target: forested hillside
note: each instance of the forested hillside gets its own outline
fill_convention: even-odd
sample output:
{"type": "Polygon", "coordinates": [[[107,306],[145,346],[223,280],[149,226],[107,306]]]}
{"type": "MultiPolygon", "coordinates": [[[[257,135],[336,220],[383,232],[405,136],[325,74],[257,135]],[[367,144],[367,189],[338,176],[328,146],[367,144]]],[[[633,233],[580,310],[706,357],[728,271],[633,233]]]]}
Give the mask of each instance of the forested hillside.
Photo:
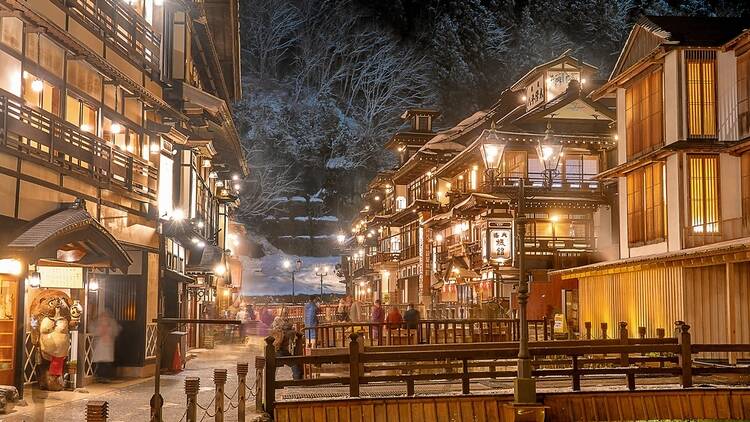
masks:
{"type": "Polygon", "coordinates": [[[439,125],[445,128],[478,109],[490,106],[507,84],[532,67],[570,48],[579,57],[601,68],[600,78],[606,78],[634,20],[641,14],[734,15],[747,16],[748,9],[744,2],[690,0],[681,3],[662,0],[338,0],[241,0],[241,25],[244,97],[234,107],[252,173],[243,186],[242,216],[246,222],[257,222],[274,210],[277,198],[303,194],[324,199],[330,211],[344,221],[356,212],[359,194],[373,173],[394,163],[381,147],[400,126],[399,114],[408,106],[435,107],[444,113],[439,125]]]}

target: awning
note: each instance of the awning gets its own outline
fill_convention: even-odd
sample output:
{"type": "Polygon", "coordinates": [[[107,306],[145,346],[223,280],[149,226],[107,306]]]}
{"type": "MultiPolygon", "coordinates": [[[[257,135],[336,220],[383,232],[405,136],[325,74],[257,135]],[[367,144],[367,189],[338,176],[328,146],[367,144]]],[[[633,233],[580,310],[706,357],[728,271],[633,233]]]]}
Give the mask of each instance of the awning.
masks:
{"type": "Polygon", "coordinates": [[[200,251],[193,251],[190,255],[186,271],[190,272],[213,273],[215,267],[218,265],[223,263],[223,251],[215,245],[207,245],[200,251]]]}
{"type": "Polygon", "coordinates": [[[195,280],[191,277],[169,269],[165,269],[165,279],[178,283],[183,283],[190,284],[195,283],[195,280]]]}
{"type": "Polygon", "coordinates": [[[95,219],[86,210],[84,201],[79,199],[72,204],[68,204],[56,211],[47,214],[31,222],[28,227],[5,248],[9,253],[22,254],[32,263],[40,259],[58,261],[92,267],[104,267],[117,268],[126,273],[131,263],[131,259],[117,240],[95,219]]]}

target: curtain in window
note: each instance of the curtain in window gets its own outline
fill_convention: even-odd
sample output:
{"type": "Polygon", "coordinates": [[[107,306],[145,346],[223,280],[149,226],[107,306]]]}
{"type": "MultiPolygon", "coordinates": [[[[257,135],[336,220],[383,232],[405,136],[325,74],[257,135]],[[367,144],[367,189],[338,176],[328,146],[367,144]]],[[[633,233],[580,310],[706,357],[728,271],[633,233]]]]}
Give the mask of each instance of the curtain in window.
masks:
{"type": "Polygon", "coordinates": [[[715,138],[717,133],[716,126],[716,106],[715,67],[716,55],[715,51],[699,50],[689,50],[685,52],[687,72],[688,110],[689,136],[693,138],[715,138]]]}
{"type": "Polygon", "coordinates": [[[719,201],[718,156],[689,155],[690,186],[690,197],[691,225],[694,233],[719,233],[719,201]]]}

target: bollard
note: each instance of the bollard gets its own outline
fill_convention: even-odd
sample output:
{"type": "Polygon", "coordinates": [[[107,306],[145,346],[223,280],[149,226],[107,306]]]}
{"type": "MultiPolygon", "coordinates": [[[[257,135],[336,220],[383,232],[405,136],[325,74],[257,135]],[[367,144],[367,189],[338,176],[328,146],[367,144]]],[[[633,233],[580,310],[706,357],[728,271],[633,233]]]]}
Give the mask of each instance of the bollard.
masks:
{"type": "Polygon", "coordinates": [[[108,417],[108,403],[105,401],[88,401],[86,407],[86,422],[106,422],[108,417]]]}
{"type": "Polygon", "coordinates": [[[264,381],[263,376],[265,364],[265,358],[262,356],[256,356],[255,361],[256,377],[255,386],[256,384],[255,399],[255,407],[257,412],[262,411],[263,407],[263,385],[264,381]]]}
{"type": "Polygon", "coordinates": [[[584,324],[585,330],[585,338],[588,340],[592,339],[591,338],[591,332],[592,324],[590,321],[586,321],[584,324]]]}
{"type": "MultiPolygon", "coordinates": [[[[620,343],[624,345],[628,345],[628,337],[627,322],[621,321],[619,324],[619,330],[620,328],[619,335],[620,343]]],[[[620,366],[629,366],[628,352],[622,352],[620,359],[620,366]]]]}
{"type": "Polygon", "coordinates": [[[265,338],[266,343],[265,350],[264,384],[263,389],[264,397],[263,410],[270,415],[274,415],[275,393],[276,359],[276,354],[273,335],[265,338]]]}
{"type": "Polygon", "coordinates": [[[358,334],[356,333],[350,334],[349,353],[349,376],[350,380],[349,385],[350,389],[349,393],[350,397],[359,397],[360,393],[360,381],[359,383],[360,373],[359,351],[358,334]]]}
{"type": "Polygon", "coordinates": [[[224,422],[224,401],[225,393],[224,389],[227,378],[227,369],[214,369],[215,397],[215,422],[224,422]]]}
{"type": "Polygon", "coordinates": [[[679,326],[680,330],[678,339],[678,343],[680,346],[680,354],[678,360],[681,370],[681,383],[683,388],[692,387],[693,383],[692,378],[692,359],[691,336],[689,332],[690,326],[684,323],[679,326]]]}
{"type": "Polygon", "coordinates": [[[197,422],[197,397],[200,387],[200,379],[197,377],[186,377],[184,383],[184,387],[185,393],[187,397],[187,401],[186,422],[197,422]]]}
{"type": "Polygon", "coordinates": [[[600,324],[601,334],[601,338],[603,339],[607,339],[607,330],[608,326],[607,322],[603,322],[600,324]]]}
{"type": "Polygon", "coordinates": [[[249,363],[237,363],[238,389],[238,422],[245,422],[246,404],[246,377],[249,371],[249,363]]]}
{"type": "Polygon", "coordinates": [[[638,334],[640,339],[645,339],[646,337],[647,330],[646,327],[640,326],[638,328],[638,334]]]}

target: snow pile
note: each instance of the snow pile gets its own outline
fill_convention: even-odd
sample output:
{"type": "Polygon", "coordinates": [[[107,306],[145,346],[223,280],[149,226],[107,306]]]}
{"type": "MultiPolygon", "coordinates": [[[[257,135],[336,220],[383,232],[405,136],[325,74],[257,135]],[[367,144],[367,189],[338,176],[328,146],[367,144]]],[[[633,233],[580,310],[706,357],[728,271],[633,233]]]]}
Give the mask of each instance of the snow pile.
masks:
{"type": "Polygon", "coordinates": [[[338,222],[340,220],[335,216],[323,216],[321,217],[314,217],[313,220],[320,221],[338,222]]]}

